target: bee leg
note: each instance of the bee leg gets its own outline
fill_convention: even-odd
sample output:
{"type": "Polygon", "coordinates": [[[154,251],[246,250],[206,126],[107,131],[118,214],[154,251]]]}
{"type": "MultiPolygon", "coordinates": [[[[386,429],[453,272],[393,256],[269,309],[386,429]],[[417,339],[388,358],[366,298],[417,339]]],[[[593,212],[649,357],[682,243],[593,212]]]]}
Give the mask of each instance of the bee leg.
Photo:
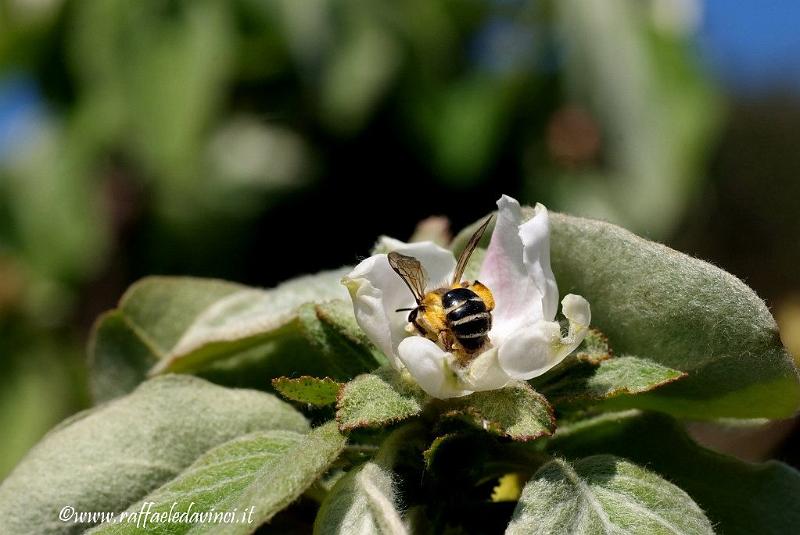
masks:
{"type": "Polygon", "coordinates": [[[444,330],[439,332],[438,337],[438,343],[444,350],[453,354],[461,365],[465,365],[472,359],[469,353],[465,351],[457,341],[451,332],[444,330]]]}
{"type": "Polygon", "coordinates": [[[447,330],[443,330],[438,332],[438,342],[440,346],[446,351],[452,351],[454,341],[452,335],[447,330]]]}

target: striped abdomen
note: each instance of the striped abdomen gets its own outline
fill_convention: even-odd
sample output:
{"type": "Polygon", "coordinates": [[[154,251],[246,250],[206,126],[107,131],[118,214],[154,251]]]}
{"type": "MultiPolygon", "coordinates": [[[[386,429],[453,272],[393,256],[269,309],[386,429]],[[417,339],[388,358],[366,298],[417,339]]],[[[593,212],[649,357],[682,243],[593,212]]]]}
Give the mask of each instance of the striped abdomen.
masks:
{"type": "Polygon", "coordinates": [[[466,288],[456,288],[446,292],[442,297],[442,305],[445,310],[447,324],[452,333],[463,348],[468,351],[478,350],[485,342],[491,327],[492,319],[490,312],[481,297],[471,290],[466,288]]]}

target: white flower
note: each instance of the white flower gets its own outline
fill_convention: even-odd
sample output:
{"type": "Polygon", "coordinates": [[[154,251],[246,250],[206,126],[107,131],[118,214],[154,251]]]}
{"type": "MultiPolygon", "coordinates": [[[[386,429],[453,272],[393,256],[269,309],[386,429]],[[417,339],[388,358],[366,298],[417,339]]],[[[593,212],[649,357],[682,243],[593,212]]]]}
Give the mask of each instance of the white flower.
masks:
{"type": "MultiPolygon", "coordinates": [[[[414,296],[399,275],[391,268],[386,254],[375,254],[362,262],[342,280],[351,294],[357,322],[374,343],[387,355],[398,370],[405,368],[429,395],[443,399],[502,387],[513,381],[530,379],[544,373],[560,362],[578,346],[585,336],[590,322],[590,306],[584,298],[569,293],[561,302],[563,314],[569,322],[568,333],[563,337],[559,323],[555,321],[558,305],[558,290],[550,265],[548,212],[543,205],[537,204],[532,218],[524,223],[520,204],[512,197],[504,196],[497,201],[498,211],[495,227],[478,278],[492,292],[495,301],[492,326],[488,334],[488,342],[479,353],[460,360],[435,342],[415,333],[408,322],[408,312],[396,311],[416,307],[414,296]]],[[[384,238],[383,245],[390,250],[419,259],[427,275],[427,292],[450,284],[457,262],[451,252],[430,242],[406,243],[384,238]]]]}

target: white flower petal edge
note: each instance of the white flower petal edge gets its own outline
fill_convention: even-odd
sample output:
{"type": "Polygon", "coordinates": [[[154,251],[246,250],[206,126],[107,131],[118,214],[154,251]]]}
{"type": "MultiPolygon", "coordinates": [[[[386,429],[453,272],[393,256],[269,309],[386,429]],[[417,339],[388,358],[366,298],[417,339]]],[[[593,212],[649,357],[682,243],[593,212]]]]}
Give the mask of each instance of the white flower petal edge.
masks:
{"type": "Polygon", "coordinates": [[[514,333],[498,348],[498,364],[509,377],[519,380],[527,380],[543,374],[559,363],[575,349],[584,339],[590,323],[590,304],[582,297],[569,293],[562,301],[562,312],[569,322],[569,329],[567,335],[562,337],[559,323],[554,321],[540,321],[520,329],[514,333]]]}
{"type": "MultiPolygon", "coordinates": [[[[402,365],[398,358],[398,347],[402,340],[409,336],[406,330],[408,312],[395,312],[400,308],[408,308],[416,305],[413,296],[403,281],[392,269],[385,254],[377,254],[366,259],[357,265],[342,281],[349,291],[353,303],[356,320],[360,327],[387,357],[395,368],[400,369],[402,365]]],[[[407,244],[393,239],[383,239],[383,245],[402,254],[415,257],[422,263],[431,282],[435,284],[449,279],[454,271],[456,262],[451,252],[430,242],[407,244]]]]}
{"type": "Polygon", "coordinates": [[[496,344],[524,326],[540,320],[553,321],[558,306],[558,288],[550,266],[549,215],[544,205],[537,204],[532,218],[524,223],[521,207],[515,199],[504,195],[497,201],[498,211],[496,224],[478,279],[491,290],[497,303],[493,315],[494,322],[491,337],[496,344]]]}
{"type": "Polygon", "coordinates": [[[423,390],[430,395],[436,398],[443,399],[462,396],[472,393],[461,380],[456,370],[458,366],[453,355],[444,351],[434,342],[421,336],[410,336],[401,342],[399,346],[399,358],[423,390]]]}
{"type": "Polygon", "coordinates": [[[499,364],[498,359],[498,348],[493,347],[478,356],[465,368],[458,368],[460,379],[472,392],[493,390],[501,388],[505,386],[512,380],[499,364]]]}

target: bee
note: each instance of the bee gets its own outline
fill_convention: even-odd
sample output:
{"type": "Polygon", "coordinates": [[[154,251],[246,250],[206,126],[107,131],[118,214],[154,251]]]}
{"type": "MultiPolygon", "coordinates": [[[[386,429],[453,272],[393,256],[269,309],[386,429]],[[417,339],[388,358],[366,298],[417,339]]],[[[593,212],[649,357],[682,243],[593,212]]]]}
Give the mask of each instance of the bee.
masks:
{"type": "Polygon", "coordinates": [[[422,265],[416,258],[393,252],[388,253],[389,264],[409,288],[416,302],[416,307],[396,310],[397,312],[409,311],[408,320],[413,329],[419,334],[437,342],[444,350],[453,352],[460,360],[469,360],[470,356],[483,348],[487,341],[492,324],[491,312],[494,308],[494,299],[490,290],[478,281],[469,282],[461,280],[470,258],[491,220],[491,215],[474,233],[459,258],[450,285],[426,291],[428,281],[422,265]]]}

